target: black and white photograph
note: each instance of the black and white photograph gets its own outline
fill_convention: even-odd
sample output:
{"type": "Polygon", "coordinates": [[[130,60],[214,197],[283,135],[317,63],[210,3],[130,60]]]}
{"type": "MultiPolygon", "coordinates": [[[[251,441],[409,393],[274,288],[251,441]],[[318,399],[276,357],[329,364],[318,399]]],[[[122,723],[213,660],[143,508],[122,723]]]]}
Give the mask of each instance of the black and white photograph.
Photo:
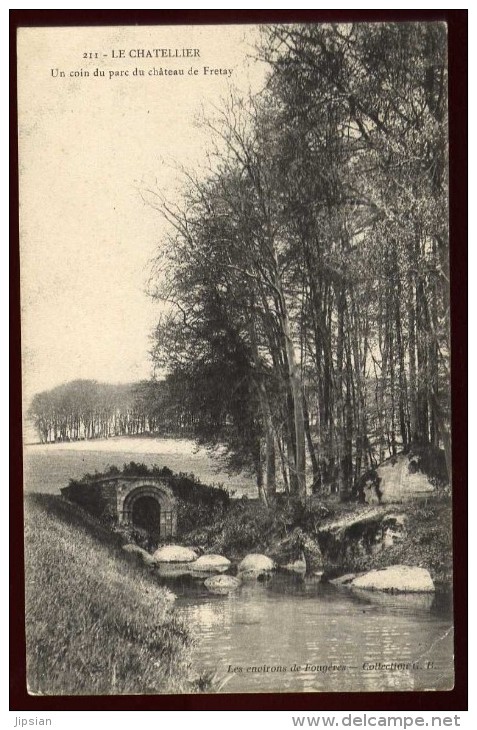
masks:
{"type": "Polygon", "coordinates": [[[454,688],[454,660],[449,222],[448,32],[445,21],[381,21],[197,25],[21,26],[17,39],[26,670],[30,696],[197,695],[203,694],[443,692],[454,688]]]}

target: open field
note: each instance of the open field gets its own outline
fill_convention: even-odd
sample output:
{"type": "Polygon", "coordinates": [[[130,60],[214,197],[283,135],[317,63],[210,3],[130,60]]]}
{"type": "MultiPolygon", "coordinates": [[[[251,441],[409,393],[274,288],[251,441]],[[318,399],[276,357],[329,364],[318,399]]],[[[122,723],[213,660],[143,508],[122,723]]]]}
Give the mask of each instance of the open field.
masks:
{"type": "Polygon", "coordinates": [[[70,479],[79,479],[86,473],[102,472],[112,465],[120,468],[126,463],[133,461],[145,464],[150,467],[156,464],[160,467],[166,466],[176,473],[192,473],[202,482],[210,485],[221,484],[236,496],[246,495],[252,497],[256,497],[256,488],[253,478],[243,475],[229,476],[223,471],[217,471],[219,463],[209,455],[205,449],[197,450],[193,442],[186,439],[165,439],[120,437],[106,440],[85,441],[45,445],[31,444],[25,446],[24,455],[24,479],[25,491],[58,494],[60,489],[68,484],[70,479]]]}
{"type": "Polygon", "coordinates": [[[27,669],[29,691],[34,694],[101,694],[193,691],[193,686],[188,682],[190,653],[193,641],[189,631],[173,610],[174,596],[165,588],[161,587],[144,571],[128,563],[120,552],[114,536],[76,506],[71,505],[61,498],[48,495],[28,495],[26,501],[25,546],[27,669]]]}

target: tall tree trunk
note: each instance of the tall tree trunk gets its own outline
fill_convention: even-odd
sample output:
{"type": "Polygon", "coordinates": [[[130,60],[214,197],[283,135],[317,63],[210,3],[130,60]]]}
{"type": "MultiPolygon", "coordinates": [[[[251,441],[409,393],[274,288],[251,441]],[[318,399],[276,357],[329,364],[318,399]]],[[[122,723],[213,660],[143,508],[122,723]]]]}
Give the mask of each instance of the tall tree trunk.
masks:
{"type": "Polygon", "coordinates": [[[266,502],[275,497],[276,493],[276,466],[275,443],[275,435],[270,405],[267,390],[263,378],[258,350],[255,327],[254,323],[250,320],[249,328],[252,356],[256,374],[254,381],[259,400],[265,440],[265,463],[266,485],[266,502]]]}
{"type": "Polygon", "coordinates": [[[425,315],[424,288],[422,279],[418,275],[418,280],[416,288],[417,341],[417,412],[418,426],[417,439],[419,443],[426,444],[429,442],[428,393],[429,387],[428,362],[428,336],[427,329],[425,325],[425,315]]]}
{"type": "Polygon", "coordinates": [[[303,395],[303,403],[304,423],[309,455],[312,465],[312,473],[313,477],[312,492],[317,492],[321,490],[321,473],[319,467],[319,462],[317,458],[316,453],[311,434],[309,415],[307,400],[304,392],[303,395]]]}
{"type": "Polygon", "coordinates": [[[417,274],[417,258],[414,252],[416,248],[411,245],[409,249],[410,260],[409,285],[410,290],[407,298],[407,302],[409,339],[408,347],[409,353],[409,419],[410,443],[416,442],[418,438],[417,397],[417,375],[416,352],[416,316],[415,303],[416,299],[415,288],[415,282],[417,274]]]}
{"type": "Polygon", "coordinates": [[[260,381],[258,385],[260,404],[261,411],[265,436],[266,492],[269,500],[274,498],[276,494],[276,464],[275,441],[275,436],[271,412],[267,392],[263,381],[260,381]]]}
{"type": "Polygon", "coordinates": [[[345,408],[343,396],[344,364],[344,324],[345,302],[344,286],[341,284],[338,292],[337,310],[338,318],[336,370],[336,410],[337,450],[338,484],[338,490],[342,499],[348,498],[348,486],[346,477],[345,458],[346,447],[345,440],[345,408]]]}
{"type": "Polygon", "coordinates": [[[266,490],[264,489],[263,478],[263,464],[261,444],[262,443],[258,442],[256,451],[255,460],[255,470],[256,474],[257,488],[259,496],[259,500],[266,505],[268,504],[266,490]]]}
{"type": "MultiPolygon", "coordinates": [[[[398,353],[398,368],[399,396],[398,404],[399,412],[399,420],[401,436],[403,444],[403,448],[405,452],[408,450],[408,436],[406,420],[407,402],[407,396],[406,379],[404,359],[404,350],[402,336],[402,330],[400,304],[402,289],[400,279],[398,278],[394,303],[395,311],[396,341],[398,353]]],[[[398,277],[397,266],[396,268],[396,274],[398,277]]]]}
{"type": "Polygon", "coordinates": [[[289,370],[290,385],[292,393],[293,403],[293,410],[295,433],[295,444],[296,456],[295,467],[297,495],[300,502],[304,504],[306,499],[306,472],[305,433],[302,391],[302,387],[294,350],[294,344],[292,340],[290,326],[284,298],[282,296],[282,321],[286,347],[289,370]]]}
{"type": "Polygon", "coordinates": [[[290,488],[287,470],[287,466],[286,459],[284,451],[284,444],[283,439],[279,436],[277,439],[277,444],[280,458],[280,462],[281,466],[282,476],[285,488],[285,491],[288,495],[290,492],[290,488]]]}

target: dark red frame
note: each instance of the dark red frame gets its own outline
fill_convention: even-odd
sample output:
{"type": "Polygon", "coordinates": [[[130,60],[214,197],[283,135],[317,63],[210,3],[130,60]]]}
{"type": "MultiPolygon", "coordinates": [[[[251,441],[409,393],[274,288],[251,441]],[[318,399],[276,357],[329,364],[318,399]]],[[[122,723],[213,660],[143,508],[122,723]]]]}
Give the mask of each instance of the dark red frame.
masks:
{"type": "Polygon", "coordinates": [[[466,711],[468,702],[467,547],[467,231],[467,74],[468,10],[103,10],[10,10],[10,185],[11,236],[10,242],[10,465],[10,710],[38,712],[56,710],[199,710],[402,711],[466,711]],[[449,692],[310,693],[126,696],[29,696],[26,689],[24,610],[21,378],[20,283],[18,212],[18,154],[16,88],[16,29],[23,26],[153,25],[294,22],[392,21],[446,21],[448,25],[449,55],[450,231],[450,255],[451,271],[453,490],[455,647],[455,688],[449,692]]]}

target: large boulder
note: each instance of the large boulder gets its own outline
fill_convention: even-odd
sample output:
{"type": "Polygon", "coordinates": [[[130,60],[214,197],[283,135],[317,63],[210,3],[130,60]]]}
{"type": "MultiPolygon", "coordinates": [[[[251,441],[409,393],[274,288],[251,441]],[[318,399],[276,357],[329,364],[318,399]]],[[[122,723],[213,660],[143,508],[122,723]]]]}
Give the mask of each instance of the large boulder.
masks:
{"type": "Polygon", "coordinates": [[[378,570],[373,570],[355,578],[349,585],[354,588],[402,593],[429,593],[435,590],[434,584],[428,570],[423,568],[403,565],[394,565],[378,570]]]}
{"type": "Polygon", "coordinates": [[[256,554],[252,553],[247,555],[240,563],[238,567],[239,572],[244,573],[252,572],[258,574],[273,570],[275,567],[274,560],[263,554],[256,554]]]}
{"type": "Polygon", "coordinates": [[[192,571],[205,572],[219,572],[227,570],[231,566],[231,561],[222,555],[214,554],[206,554],[199,557],[191,566],[192,571]]]}
{"type": "Polygon", "coordinates": [[[240,563],[238,567],[238,575],[243,580],[267,580],[271,578],[271,573],[276,567],[275,563],[272,559],[265,555],[252,553],[247,555],[240,563]]]}
{"type": "Polygon", "coordinates": [[[217,575],[209,578],[205,580],[204,584],[209,591],[219,594],[225,594],[235,590],[239,587],[241,582],[239,579],[232,576],[224,575],[217,575]]]}
{"type": "Polygon", "coordinates": [[[431,494],[436,490],[427,475],[419,470],[415,463],[415,459],[406,454],[398,454],[379,465],[374,472],[374,478],[367,479],[363,485],[363,499],[369,504],[376,504],[401,503],[431,494]]]}
{"type": "Polygon", "coordinates": [[[190,548],[178,545],[165,545],[165,546],[158,548],[155,552],[153,556],[154,561],[158,563],[189,563],[197,560],[197,553],[190,548]]]}

